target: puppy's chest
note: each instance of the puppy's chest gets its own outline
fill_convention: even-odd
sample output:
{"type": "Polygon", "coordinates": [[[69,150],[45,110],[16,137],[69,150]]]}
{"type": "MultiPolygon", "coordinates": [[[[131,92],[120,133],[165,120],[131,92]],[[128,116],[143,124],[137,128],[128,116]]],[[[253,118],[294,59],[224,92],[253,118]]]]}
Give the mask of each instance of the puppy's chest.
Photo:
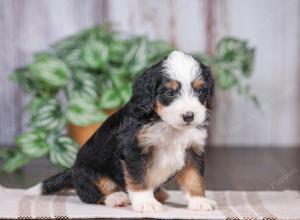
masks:
{"type": "Polygon", "coordinates": [[[160,122],[155,124],[142,128],[138,137],[140,145],[145,152],[149,151],[151,154],[148,177],[150,185],[156,186],[164,182],[172,175],[177,171],[182,169],[185,163],[185,157],[186,149],[192,146],[197,146],[200,148],[204,146],[206,135],[206,131],[201,132],[201,130],[195,128],[191,128],[186,130],[178,130],[171,127],[162,122],[160,122]]]}

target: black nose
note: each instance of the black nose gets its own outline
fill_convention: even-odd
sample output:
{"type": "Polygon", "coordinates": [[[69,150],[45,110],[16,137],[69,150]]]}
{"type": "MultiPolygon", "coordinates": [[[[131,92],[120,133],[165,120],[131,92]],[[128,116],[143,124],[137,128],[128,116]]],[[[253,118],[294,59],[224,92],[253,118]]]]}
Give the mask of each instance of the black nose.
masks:
{"type": "Polygon", "coordinates": [[[182,115],[183,119],[185,122],[189,122],[193,121],[194,117],[194,113],[190,111],[186,112],[186,113],[182,115]]]}

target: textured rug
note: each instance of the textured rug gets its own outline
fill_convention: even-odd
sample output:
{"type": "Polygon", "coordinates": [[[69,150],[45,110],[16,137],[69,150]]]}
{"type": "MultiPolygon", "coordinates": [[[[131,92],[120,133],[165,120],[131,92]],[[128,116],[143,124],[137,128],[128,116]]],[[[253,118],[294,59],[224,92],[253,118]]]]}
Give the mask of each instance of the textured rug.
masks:
{"type": "Polygon", "coordinates": [[[164,211],[157,213],[137,213],[132,211],[130,206],[122,208],[110,208],[100,205],[90,205],[82,203],[74,193],[64,194],[49,196],[32,196],[26,195],[25,190],[17,189],[11,189],[0,187],[0,219],[6,219],[55,218],[74,218],[78,219],[99,218],[103,219],[107,218],[120,219],[124,218],[128,219],[139,218],[174,219],[300,219],[300,193],[296,191],[266,192],[222,191],[208,191],[207,196],[212,199],[216,200],[218,204],[218,209],[214,211],[193,211],[186,209],[186,204],[180,191],[171,191],[169,200],[164,206],[164,211]]]}

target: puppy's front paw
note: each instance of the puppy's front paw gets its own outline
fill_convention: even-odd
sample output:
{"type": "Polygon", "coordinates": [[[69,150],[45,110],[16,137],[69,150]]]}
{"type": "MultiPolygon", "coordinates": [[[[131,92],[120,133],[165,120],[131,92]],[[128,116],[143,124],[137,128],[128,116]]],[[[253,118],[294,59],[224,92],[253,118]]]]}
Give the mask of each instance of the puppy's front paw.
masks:
{"type": "Polygon", "coordinates": [[[144,200],[137,199],[139,200],[132,200],[132,206],[134,211],[141,212],[157,212],[162,211],[162,207],[161,203],[160,203],[154,198],[148,198],[144,200]]]}
{"type": "Polygon", "coordinates": [[[213,200],[209,199],[205,197],[193,197],[188,200],[188,208],[192,210],[205,211],[210,211],[216,208],[217,206],[216,202],[213,200]]]}

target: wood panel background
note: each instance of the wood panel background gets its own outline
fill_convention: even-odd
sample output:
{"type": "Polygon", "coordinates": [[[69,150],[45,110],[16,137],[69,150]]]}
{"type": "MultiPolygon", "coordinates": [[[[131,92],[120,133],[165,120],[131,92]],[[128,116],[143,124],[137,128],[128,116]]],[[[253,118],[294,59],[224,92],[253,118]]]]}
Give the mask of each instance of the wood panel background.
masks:
{"type": "Polygon", "coordinates": [[[243,1],[233,0],[133,0],[67,0],[63,1],[55,0],[27,0],[23,1],[13,0],[0,0],[0,140],[0,144],[13,144],[15,136],[24,130],[26,126],[26,116],[24,112],[25,97],[21,90],[9,81],[8,77],[14,68],[21,66],[31,61],[33,53],[46,48],[51,43],[86,27],[106,21],[112,22],[116,28],[129,34],[140,34],[147,35],[153,39],[163,39],[171,42],[179,48],[186,51],[202,51],[213,52],[215,43],[222,37],[229,35],[247,39],[251,46],[255,46],[257,53],[254,75],[251,80],[253,90],[258,96],[262,105],[259,111],[248,101],[238,96],[233,92],[224,93],[217,90],[217,101],[213,123],[211,142],[217,146],[299,146],[300,142],[300,119],[298,115],[300,108],[300,1],[294,0],[287,1],[281,0],[247,0],[243,1]]]}

